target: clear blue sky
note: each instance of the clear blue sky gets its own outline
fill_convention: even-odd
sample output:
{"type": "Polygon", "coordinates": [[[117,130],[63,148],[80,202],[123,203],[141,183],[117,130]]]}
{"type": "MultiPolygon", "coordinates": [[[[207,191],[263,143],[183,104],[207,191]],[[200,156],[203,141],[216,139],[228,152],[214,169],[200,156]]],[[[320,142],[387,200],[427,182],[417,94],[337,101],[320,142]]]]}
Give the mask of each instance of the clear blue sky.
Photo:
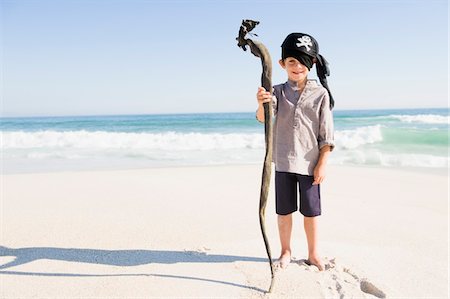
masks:
{"type": "MultiPolygon", "coordinates": [[[[255,93],[260,82],[261,67],[259,59],[237,47],[235,39],[242,19],[250,18],[262,22],[254,31],[268,48],[274,61],[273,84],[286,81],[285,72],[276,64],[280,54],[280,45],[286,35],[292,32],[303,32],[311,34],[319,41],[321,52],[330,63],[331,73],[329,84],[336,101],[336,109],[352,109],[448,107],[448,2],[444,0],[401,1],[391,0],[331,1],[159,1],[129,0],[39,1],[1,0],[2,62],[2,116],[175,113],[255,111],[256,107],[255,93]]],[[[315,78],[315,68],[310,77],[315,78]]]]}

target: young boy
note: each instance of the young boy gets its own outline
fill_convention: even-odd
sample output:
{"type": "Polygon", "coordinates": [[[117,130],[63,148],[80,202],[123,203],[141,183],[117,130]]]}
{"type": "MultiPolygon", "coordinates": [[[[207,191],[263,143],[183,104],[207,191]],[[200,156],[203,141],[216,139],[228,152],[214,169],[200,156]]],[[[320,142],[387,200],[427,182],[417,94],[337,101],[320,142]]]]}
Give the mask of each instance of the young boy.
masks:
{"type": "Polygon", "coordinates": [[[318,253],[318,216],[321,215],[320,186],[325,177],[327,159],[334,146],[332,109],[334,102],[328,88],[326,78],[329,74],[327,62],[318,52],[318,43],[311,35],[300,33],[292,33],[286,37],[282,45],[282,59],[278,60],[282,68],[286,70],[288,78],[288,82],[273,86],[273,96],[262,87],[258,88],[257,97],[258,105],[257,118],[260,122],[264,122],[264,114],[263,103],[272,101],[275,116],[274,125],[274,145],[273,158],[275,165],[275,179],[276,209],[281,247],[279,262],[280,268],[286,268],[291,260],[291,251],[292,213],[298,209],[297,196],[297,184],[299,188],[300,198],[299,210],[304,217],[304,225],[308,246],[308,263],[317,266],[320,271],[324,270],[324,265],[318,253]],[[307,76],[313,64],[315,64],[322,87],[314,80],[308,80],[307,76]]]}

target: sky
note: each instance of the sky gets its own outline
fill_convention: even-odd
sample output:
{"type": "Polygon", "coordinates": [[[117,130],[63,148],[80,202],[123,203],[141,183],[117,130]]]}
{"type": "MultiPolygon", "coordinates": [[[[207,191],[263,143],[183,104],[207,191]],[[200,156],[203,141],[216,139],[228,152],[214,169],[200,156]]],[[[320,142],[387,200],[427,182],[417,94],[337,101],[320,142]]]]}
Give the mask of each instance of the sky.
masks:
{"type": "MultiPolygon", "coordinates": [[[[294,32],[308,33],[318,39],[321,54],[329,61],[331,73],[328,82],[335,101],[335,110],[362,109],[448,107],[448,0],[415,0],[279,1],[123,0],[53,0],[1,0],[1,113],[2,117],[25,116],[198,113],[209,112],[249,112],[257,110],[256,91],[260,84],[261,60],[237,47],[236,39],[243,18],[261,21],[253,31],[259,35],[253,38],[266,45],[273,59],[273,84],[286,82],[286,72],[277,64],[281,54],[280,44],[288,34],[294,32]]],[[[317,78],[313,67],[309,77],[317,78]]]]}

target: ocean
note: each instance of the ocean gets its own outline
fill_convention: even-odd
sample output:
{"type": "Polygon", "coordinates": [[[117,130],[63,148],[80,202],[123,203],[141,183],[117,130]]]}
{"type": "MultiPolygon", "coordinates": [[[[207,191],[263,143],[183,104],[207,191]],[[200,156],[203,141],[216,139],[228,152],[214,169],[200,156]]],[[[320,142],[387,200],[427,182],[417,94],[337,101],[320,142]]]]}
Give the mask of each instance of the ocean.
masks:
{"type": "MultiPolygon", "coordinates": [[[[2,157],[2,173],[9,174],[18,173],[83,170],[99,170],[162,167],[249,164],[261,164],[264,157],[264,127],[255,120],[255,114],[251,113],[220,113],[198,114],[88,116],[52,117],[1,118],[0,126],[2,157]]],[[[360,110],[334,111],[335,133],[336,147],[330,157],[329,164],[358,165],[402,168],[449,168],[449,143],[450,109],[436,109],[360,110]]]]}

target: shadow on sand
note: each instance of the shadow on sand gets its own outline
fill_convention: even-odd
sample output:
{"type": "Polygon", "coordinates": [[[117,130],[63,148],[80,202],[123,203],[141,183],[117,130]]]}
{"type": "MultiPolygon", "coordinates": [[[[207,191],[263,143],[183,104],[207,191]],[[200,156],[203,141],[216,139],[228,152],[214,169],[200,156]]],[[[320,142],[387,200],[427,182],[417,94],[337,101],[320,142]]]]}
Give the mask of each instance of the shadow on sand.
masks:
{"type": "Polygon", "coordinates": [[[0,246],[0,256],[12,256],[16,258],[12,261],[0,265],[0,274],[7,275],[45,276],[60,277],[96,277],[119,276],[149,276],[176,279],[183,279],[203,281],[223,284],[264,292],[264,290],[254,287],[229,282],[196,277],[156,274],[88,274],[33,272],[12,271],[4,269],[21,265],[42,259],[84,263],[88,263],[115,266],[135,266],[155,263],[162,264],[189,263],[228,263],[240,261],[247,262],[267,262],[267,259],[262,258],[227,255],[218,255],[195,251],[174,251],[152,250],[111,250],[64,248],[41,247],[19,248],[9,248],[0,246]]]}

